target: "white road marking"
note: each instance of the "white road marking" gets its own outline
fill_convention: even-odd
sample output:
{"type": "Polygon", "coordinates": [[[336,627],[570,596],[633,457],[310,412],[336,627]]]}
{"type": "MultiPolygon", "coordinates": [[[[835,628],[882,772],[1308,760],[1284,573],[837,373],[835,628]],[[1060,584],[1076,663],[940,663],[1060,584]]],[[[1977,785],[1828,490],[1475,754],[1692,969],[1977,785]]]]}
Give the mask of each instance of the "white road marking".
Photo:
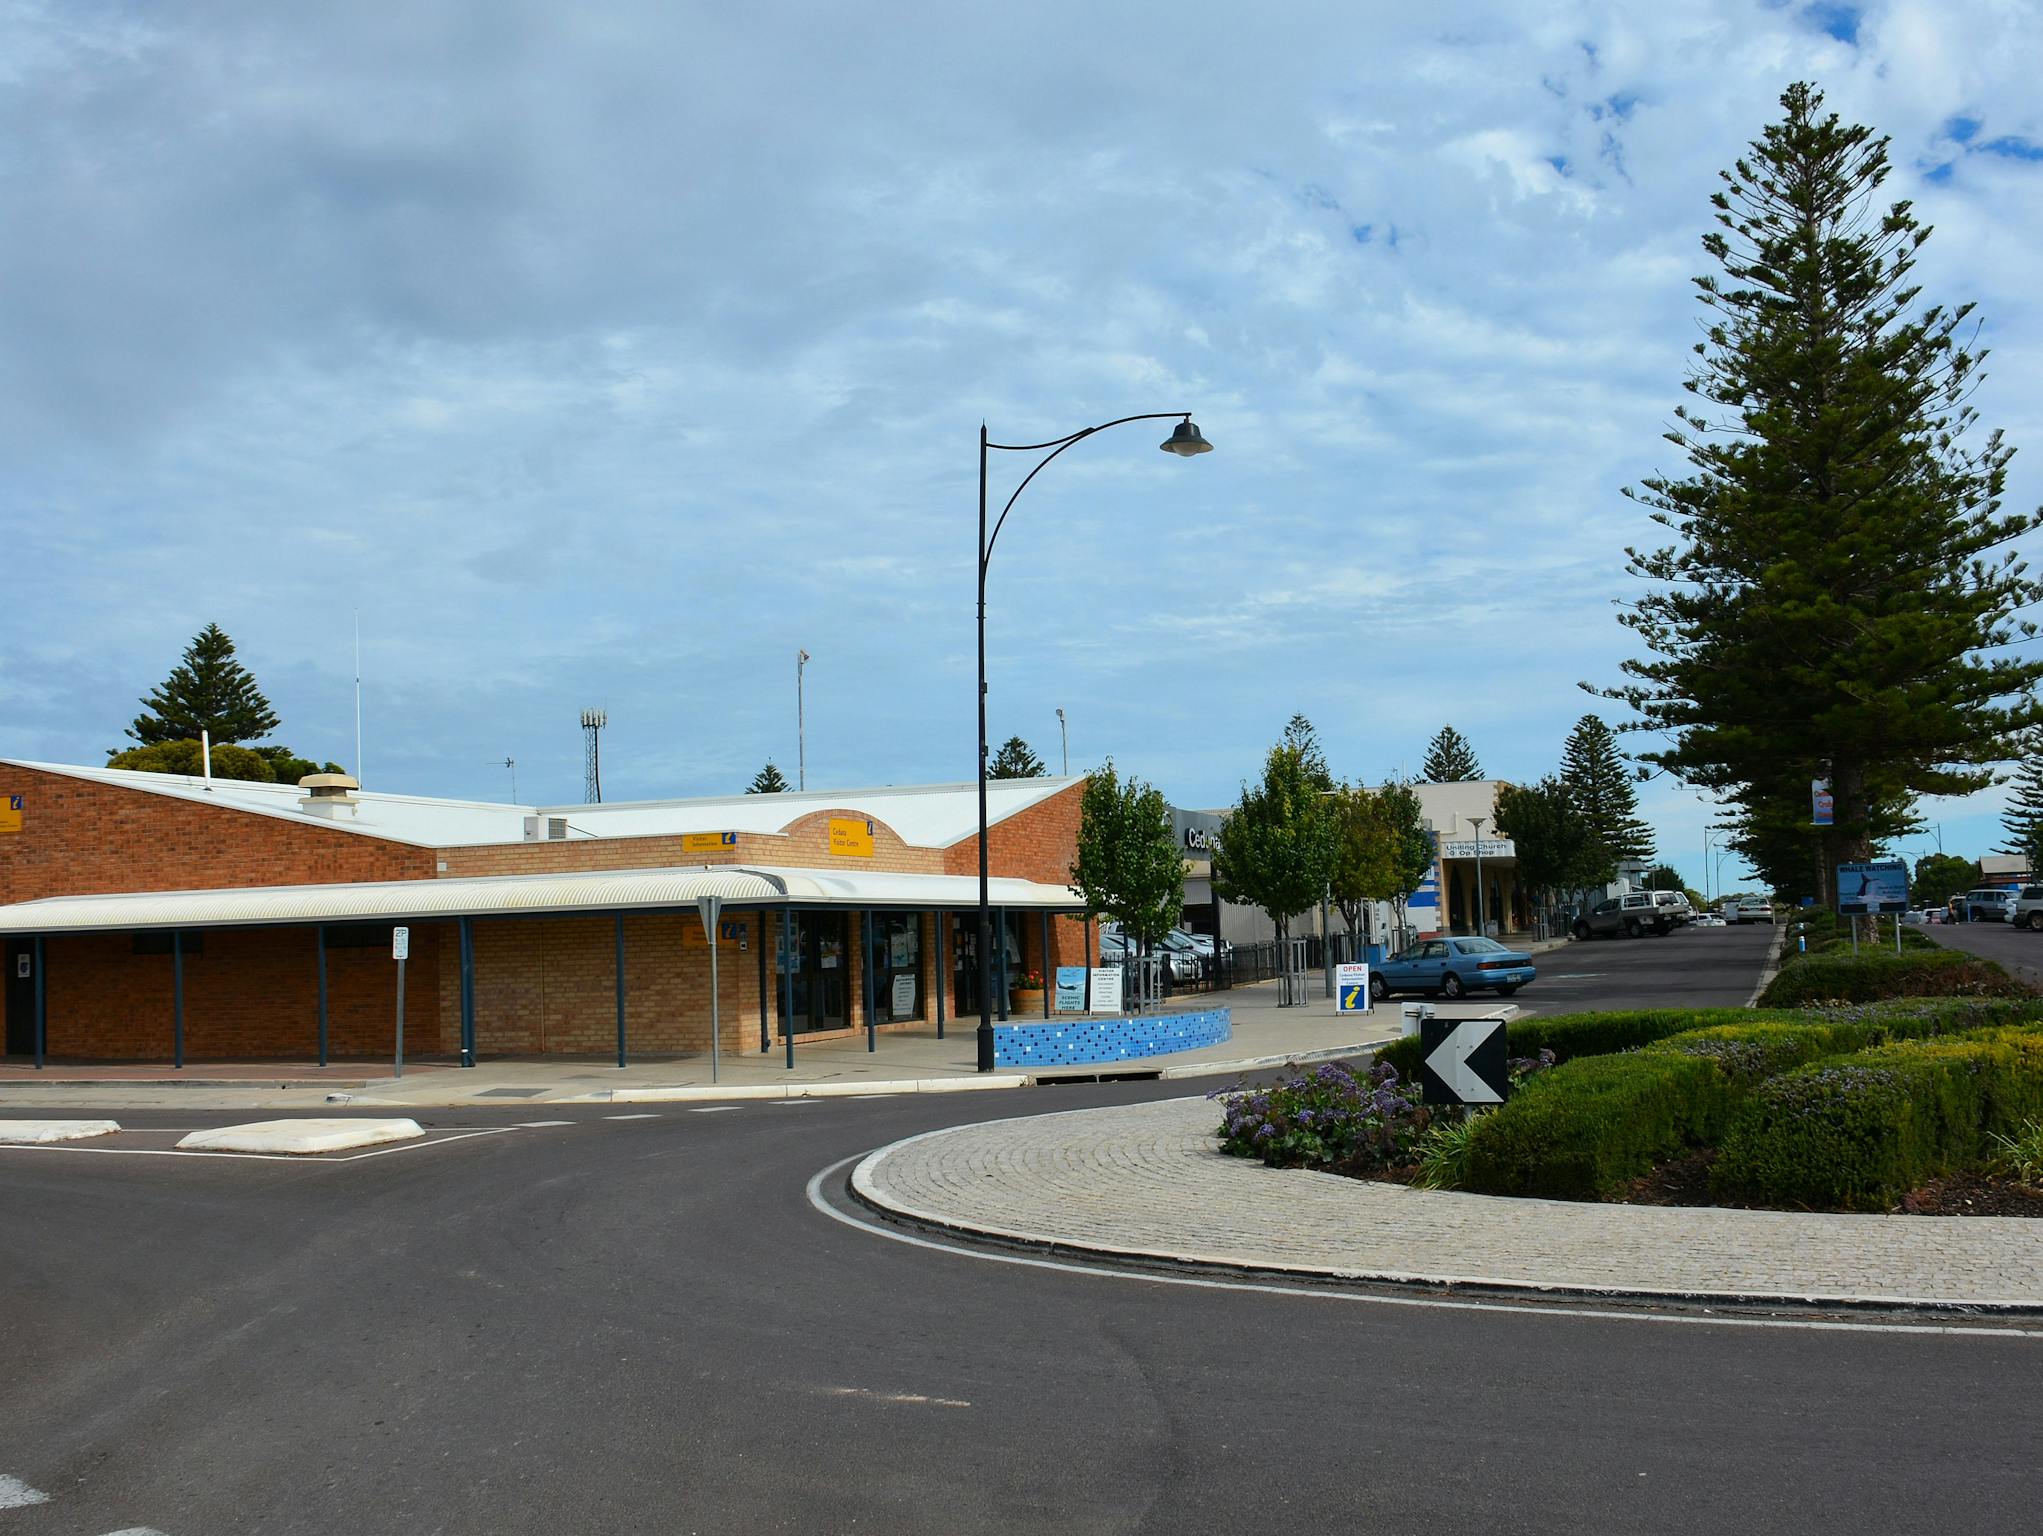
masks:
{"type": "Polygon", "coordinates": [[[0,1152],[39,1153],[64,1153],[96,1155],[164,1157],[196,1161],[254,1160],[280,1166],[327,1166],[394,1154],[430,1149],[473,1137],[506,1134],[511,1126],[472,1130],[436,1138],[432,1137],[343,1155],[302,1155],[199,1151],[184,1151],[172,1149],[96,1147],[72,1145],[0,1145],[0,1152]]]}
{"type": "Polygon", "coordinates": [[[709,1113],[728,1112],[738,1110],[745,1106],[733,1104],[723,1104],[719,1105],[692,1107],[688,1112],[695,1113],[709,1113]]]}
{"type": "Polygon", "coordinates": [[[604,1116],[605,1119],[613,1121],[624,1121],[647,1120],[661,1117],[658,1113],[642,1113],[624,1114],[604,1116]]]}
{"type": "Polygon", "coordinates": [[[106,1536],[167,1536],[161,1530],[151,1527],[134,1527],[106,1533],[106,1536]]]}
{"type": "Polygon", "coordinates": [[[813,1098],[804,1097],[765,1101],[776,1107],[802,1107],[818,1103],[821,1101],[813,1098]]]}
{"type": "Polygon", "coordinates": [[[870,1222],[838,1209],[822,1197],[822,1184],[864,1155],[856,1153],[819,1171],[807,1184],[809,1203],[827,1217],[870,1235],[960,1257],[1104,1279],[1284,1296],[1311,1300],[1463,1311],[1510,1313],[1532,1316],[1729,1327],[2035,1340],[2043,1339],[2043,1328],[1994,1328],[1958,1325],[1882,1323],[1813,1319],[1786,1319],[1609,1309],[1583,1305],[1557,1305],[1358,1293],[1310,1286],[1145,1273],[1097,1265],[1082,1265],[937,1241],[870,1222]]]}
{"type": "Polygon", "coordinates": [[[888,1099],[899,1095],[891,1093],[873,1093],[847,1096],[854,1099],[863,1100],[888,1099]]]}
{"type": "Polygon", "coordinates": [[[831,1396],[850,1396],[897,1404],[935,1406],[953,1408],[967,1408],[971,1407],[970,1401],[908,1393],[881,1392],[859,1387],[836,1387],[820,1389],[831,1396]]]}
{"type": "Polygon", "coordinates": [[[0,1474],[0,1509],[22,1508],[49,1502],[50,1495],[29,1485],[17,1478],[6,1474],[0,1474]]]}
{"type": "Polygon", "coordinates": [[[549,1128],[573,1125],[576,1122],[565,1120],[546,1120],[544,1121],[515,1123],[514,1128],[549,1128]]]}

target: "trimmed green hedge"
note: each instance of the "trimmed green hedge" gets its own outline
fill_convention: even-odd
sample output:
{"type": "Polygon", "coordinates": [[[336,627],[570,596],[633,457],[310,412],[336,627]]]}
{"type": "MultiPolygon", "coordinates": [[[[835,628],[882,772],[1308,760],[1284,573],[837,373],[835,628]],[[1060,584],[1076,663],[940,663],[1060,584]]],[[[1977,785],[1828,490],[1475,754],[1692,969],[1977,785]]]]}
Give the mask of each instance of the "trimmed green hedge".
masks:
{"type": "MultiPolygon", "coordinates": [[[[1531,1057],[1543,1049],[1553,1050],[1558,1062],[1633,1049],[1670,1036],[1709,1026],[1797,1020],[1799,1013],[1767,1013],[1743,1009],[1710,1009],[1706,1010],[1642,1010],[1535,1017],[1509,1021],[1506,1031],[1508,1056],[1531,1057]]],[[[1420,1037],[1408,1035],[1377,1049],[1375,1058],[1393,1065],[1405,1081],[1415,1083],[1419,1075],[1420,1037]]]]}
{"type": "Polygon", "coordinates": [[[1863,951],[1857,956],[1836,951],[1798,956],[1785,963],[1758,1000],[1762,1008],[1792,1008],[1825,1001],[1867,1002],[1900,997],[2028,997],[2034,994],[1994,962],[1955,951],[1940,950],[1899,954],[1886,951],[1863,951]]]}
{"type": "Polygon", "coordinates": [[[1929,1040],[1906,1041],[1809,1065],[1759,1085],[1733,1118],[1712,1171],[1713,1193],[1767,1204],[1865,1210],[1887,1209],[1912,1187],[1981,1161],[1988,1133],[2013,1131],[2023,1120],[2043,1116],[2043,1031],[2001,1027],[1929,1040]]]}
{"type": "Polygon", "coordinates": [[[1732,1098],[1728,1080],[1711,1058],[1682,1053],[1636,1053],[1583,1057],[1532,1078],[1506,1105],[1476,1120],[1469,1141],[1467,1188],[1483,1193],[1583,1200],[1602,1199],[1695,1141],[1714,1137],[1726,1122],[1732,1098]]]}

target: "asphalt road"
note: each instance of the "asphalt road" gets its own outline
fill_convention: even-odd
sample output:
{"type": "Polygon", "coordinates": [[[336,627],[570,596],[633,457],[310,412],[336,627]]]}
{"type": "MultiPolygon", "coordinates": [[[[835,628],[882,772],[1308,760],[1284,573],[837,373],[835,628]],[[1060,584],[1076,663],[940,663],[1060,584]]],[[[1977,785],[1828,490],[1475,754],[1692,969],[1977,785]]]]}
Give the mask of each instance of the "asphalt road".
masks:
{"type": "Polygon", "coordinates": [[[1742,1007],[1750,998],[1776,933],[1771,925],[1755,924],[1720,928],[1683,927],[1667,935],[1628,939],[1576,941],[1536,956],[1538,978],[1513,998],[1525,1012],[1549,1015],[1581,1011],[1605,1011],[1643,1007],[1742,1007]]]}
{"type": "MultiPolygon", "coordinates": [[[[0,1152],[0,1473],[49,1495],[48,1503],[0,1510],[0,1534],[159,1532],[1181,1532],[1243,1527],[1445,1532],[2034,1530],[2043,1338],[1580,1315],[1583,1309],[1470,1310],[1323,1294],[1223,1289],[1023,1265],[899,1242],[831,1220],[806,1195],[817,1172],[898,1137],[965,1120],[1182,1093],[1184,1084],[1112,1084],[1006,1093],[647,1109],[631,1120],[593,1109],[458,1114],[466,1127],[566,1119],[337,1165],[55,1152],[0,1152]]],[[[1629,949],[1687,955],[1686,937],[1629,949]]]]}
{"type": "Polygon", "coordinates": [[[1918,930],[1939,944],[1996,961],[2021,979],[2033,985],[2043,986],[2043,933],[1996,922],[1927,925],[1918,930]]]}

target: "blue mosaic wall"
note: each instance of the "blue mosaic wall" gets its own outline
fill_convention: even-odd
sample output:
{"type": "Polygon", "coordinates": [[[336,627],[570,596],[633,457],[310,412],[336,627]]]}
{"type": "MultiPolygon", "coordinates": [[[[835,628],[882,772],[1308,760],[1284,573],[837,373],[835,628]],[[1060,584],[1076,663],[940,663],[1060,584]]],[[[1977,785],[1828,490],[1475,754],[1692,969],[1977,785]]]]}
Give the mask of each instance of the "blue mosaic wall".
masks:
{"type": "Polygon", "coordinates": [[[1231,1013],[1227,1007],[1200,1011],[1080,1019],[994,1026],[996,1065],[1012,1068],[1043,1068],[1122,1061],[1195,1049],[1231,1039],[1231,1013]]]}

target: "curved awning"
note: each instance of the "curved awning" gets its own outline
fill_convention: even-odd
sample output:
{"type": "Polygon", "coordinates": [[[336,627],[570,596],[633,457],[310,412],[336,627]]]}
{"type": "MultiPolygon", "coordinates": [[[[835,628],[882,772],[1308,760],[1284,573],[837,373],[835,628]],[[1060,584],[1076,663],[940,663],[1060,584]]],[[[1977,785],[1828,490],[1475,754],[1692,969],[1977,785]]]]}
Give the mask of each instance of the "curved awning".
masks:
{"type": "MultiPolygon", "coordinates": [[[[730,908],[815,907],[958,909],[977,907],[977,877],[732,865],[198,890],[114,893],[47,898],[0,907],[0,933],[27,935],[491,917],[693,909],[699,896],[716,895],[730,908]]],[[[1069,887],[998,877],[989,883],[994,907],[1065,912],[1082,910],[1084,903],[1069,887]]]]}

